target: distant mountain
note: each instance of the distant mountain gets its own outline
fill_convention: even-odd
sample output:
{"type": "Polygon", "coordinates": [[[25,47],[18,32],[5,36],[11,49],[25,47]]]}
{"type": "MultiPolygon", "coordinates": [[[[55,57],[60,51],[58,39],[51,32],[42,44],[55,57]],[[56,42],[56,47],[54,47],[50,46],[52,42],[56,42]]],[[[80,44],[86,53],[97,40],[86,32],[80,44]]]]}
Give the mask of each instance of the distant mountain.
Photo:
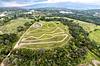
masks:
{"type": "Polygon", "coordinates": [[[30,6],[22,7],[27,9],[38,8],[42,8],[51,7],[62,8],[75,9],[100,9],[100,6],[96,5],[92,5],[79,3],[66,2],[63,2],[59,3],[47,3],[35,4],[30,6]]]}

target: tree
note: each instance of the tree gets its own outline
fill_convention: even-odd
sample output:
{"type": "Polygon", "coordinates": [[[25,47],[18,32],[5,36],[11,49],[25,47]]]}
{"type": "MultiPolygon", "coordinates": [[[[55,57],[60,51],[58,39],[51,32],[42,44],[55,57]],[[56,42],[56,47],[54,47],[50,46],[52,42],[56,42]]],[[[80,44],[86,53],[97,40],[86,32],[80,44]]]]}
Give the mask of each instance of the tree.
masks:
{"type": "Polygon", "coordinates": [[[25,28],[27,28],[32,25],[32,22],[27,22],[23,25],[27,27],[25,28]]]}
{"type": "Polygon", "coordinates": [[[19,32],[24,31],[24,27],[23,26],[19,26],[18,28],[17,26],[17,31],[19,32]]]}

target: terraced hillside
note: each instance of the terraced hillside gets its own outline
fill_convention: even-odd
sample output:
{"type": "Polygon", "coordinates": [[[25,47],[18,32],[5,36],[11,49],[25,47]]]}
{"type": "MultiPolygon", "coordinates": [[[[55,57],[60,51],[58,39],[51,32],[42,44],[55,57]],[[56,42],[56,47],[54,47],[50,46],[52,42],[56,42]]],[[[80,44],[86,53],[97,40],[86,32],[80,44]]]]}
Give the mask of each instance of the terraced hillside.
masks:
{"type": "Polygon", "coordinates": [[[30,48],[31,49],[44,48],[48,49],[51,48],[63,46],[69,39],[69,36],[68,27],[65,27],[62,23],[58,22],[37,22],[35,23],[31,26],[30,27],[23,35],[18,42],[15,47],[16,48],[30,48]]]}

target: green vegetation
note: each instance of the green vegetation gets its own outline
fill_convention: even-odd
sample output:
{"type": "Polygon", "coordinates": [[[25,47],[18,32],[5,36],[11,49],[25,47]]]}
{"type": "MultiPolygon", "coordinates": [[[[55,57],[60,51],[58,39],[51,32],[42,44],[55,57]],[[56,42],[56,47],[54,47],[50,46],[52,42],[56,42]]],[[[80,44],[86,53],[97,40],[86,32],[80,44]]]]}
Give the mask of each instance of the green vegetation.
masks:
{"type": "Polygon", "coordinates": [[[78,25],[82,26],[85,31],[90,32],[95,30],[96,29],[100,29],[100,26],[98,25],[92,24],[94,23],[89,23],[77,20],[74,20],[74,22],[80,24],[78,25]]]}
{"type": "Polygon", "coordinates": [[[6,24],[2,26],[0,26],[0,31],[2,31],[4,33],[16,33],[17,31],[17,27],[22,26],[24,27],[24,24],[27,22],[31,22],[33,20],[31,19],[17,18],[19,19],[12,20],[6,24]]]}
{"type": "Polygon", "coordinates": [[[100,38],[100,26],[98,25],[97,25],[90,23],[79,21],[75,21],[73,22],[77,23],[81,26],[82,26],[83,29],[89,33],[89,36],[88,37],[92,40],[90,41],[94,41],[98,43],[96,44],[100,44],[100,40],[99,42],[100,38]]]}
{"type": "MultiPolygon", "coordinates": [[[[0,36],[0,64],[4,58],[5,58],[15,45],[18,40],[20,37],[25,31],[25,29],[26,31],[28,26],[25,25],[25,23],[33,23],[34,21],[33,20],[35,19],[22,18],[19,18],[11,20],[4,24],[5,25],[0,26],[0,33],[1,31],[0,36]]],[[[29,24],[29,26],[30,26],[30,25],[29,24]]]]}
{"type": "Polygon", "coordinates": [[[9,34],[4,34],[0,35],[0,62],[2,62],[2,61],[8,54],[12,49],[13,48],[13,44],[18,40],[18,36],[15,34],[11,33],[9,34]]]}
{"type": "MultiPolygon", "coordinates": [[[[56,31],[56,28],[55,31],[54,30],[53,31],[51,30],[52,29],[52,27],[48,27],[48,26],[46,26],[48,22],[42,23],[42,24],[46,24],[44,28],[42,28],[43,26],[42,27],[38,27],[37,29],[35,25],[35,28],[33,28],[34,27],[34,25],[31,26],[30,28],[26,31],[26,33],[24,34],[25,36],[22,37],[22,40],[19,42],[19,47],[18,47],[19,49],[16,48],[16,49],[12,51],[8,58],[6,58],[5,62],[7,63],[9,61],[9,63],[8,64],[11,66],[12,65],[14,66],[14,65],[18,65],[18,66],[25,66],[26,65],[27,66],[27,65],[36,65],[36,66],[77,66],[78,64],[84,63],[87,64],[87,66],[91,63],[92,60],[94,60],[94,59],[99,60],[99,57],[100,55],[99,54],[100,51],[98,50],[100,48],[97,46],[95,42],[92,42],[89,40],[89,38],[88,38],[88,32],[84,31],[84,29],[81,26],[73,22],[72,22],[65,19],[65,20],[64,19],[60,19],[61,20],[61,23],[60,24],[62,24],[63,26],[65,26],[69,28],[67,30],[68,30],[68,32],[66,30],[63,30],[63,31],[59,29],[59,30],[56,31]],[[46,35],[47,38],[48,38],[48,39],[46,39],[45,43],[46,41],[49,42],[47,41],[51,36],[47,36],[46,34],[50,34],[53,35],[54,38],[56,38],[55,36],[56,36],[55,31],[56,31],[58,34],[57,35],[60,35],[59,37],[57,37],[57,39],[55,40],[55,39],[54,40],[55,41],[57,42],[56,40],[58,39],[58,40],[61,40],[61,37],[60,36],[62,36],[63,33],[58,33],[62,31],[62,32],[64,31],[65,34],[67,33],[67,35],[70,35],[68,33],[69,32],[71,35],[70,37],[71,39],[68,41],[66,40],[64,41],[64,42],[61,42],[58,44],[58,43],[53,42],[53,43],[50,44],[47,43],[46,45],[44,42],[43,44],[39,44],[39,41],[40,43],[42,42],[42,40],[41,39],[43,38],[40,38],[40,37],[42,34],[44,34],[43,36],[45,36],[46,35]],[[48,29],[49,28],[50,29],[50,32],[48,32],[46,31],[46,29],[48,29]],[[34,37],[34,35],[36,35],[36,33],[35,32],[37,32],[37,34],[39,34],[39,36],[38,35],[34,37]],[[49,47],[50,49],[45,49],[49,47]],[[38,48],[38,49],[33,49],[33,48],[38,48]],[[29,42],[32,43],[29,45],[29,42]],[[36,43],[36,45],[33,44],[36,43]],[[32,31],[32,29],[34,30],[32,31]],[[41,35],[39,33],[41,33],[41,35]],[[31,34],[31,36],[29,36],[31,34]],[[71,38],[71,36],[73,37],[71,38]],[[60,39],[58,39],[60,37],[60,39]],[[26,40],[26,38],[28,39],[26,40]],[[66,43],[65,41],[67,41],[66,43]],[[58,46],[59,44],[60,46],[58,46]],[[98,59],[96,59],[97,57],[98,59]],[[23,45],[23,46],[20,46],[23,45]],[[44,29],[45,28],[45,30],[44,29]],[[27,36],[27,35],[29,35],[27,36]],[[33,40],[35,40],[33,41],[33,40]],[[23,41],[25,41],[23,42],[23,41]],[[28,42],[28,41],[30,41],[28,42]],[[88,58],[90,58],[88,59],[88,58]],[[46,27],[46,28],[45,27],[46,27]],[[48,28],[47,28],[48,27],[48,28]],[[40,29],[41,29],[41,30],[40,29]],[[43,30],[42,29],[43,29],[43,30]],[[36,31],[35,31],[36,30],[36,31]],[[46,33],[47,32],[47,33],[46,33]],[[44,34],[45,33],[45,34],[44,34]],[[32,39],[31,39],[32,38],[32,39]],[[40,41],[41,40],[41,41],[40,41]],[[63,45],[62,45],[63,44],[63,45]],[[56,45],[57,45],[57,46],[56,45]],[[55,47],[56,46],[56,47],[55,47]],[[53,47],[53,48],[52,48],[53,47]],[[92,54],[92,55],[91,55],[92,54]]],[[[56,24],[56,26],[55,26],[57,29],[58,25],[57,25],[58,23],[54,22],[54,24],[56,24]]],[[[45,39],[44,37],[43,39],[45,39]]],[[[43,42],[45,41],[43,40],[43,42]]],[[[38,22],[41,23],[41,22],[38,22]]],[[[51,39],[50,42],[51,42],[51,39]]],[[[35,24],[36,25],[36,23],[35,24]]],[[[60,25],[59,26],[60,27],[60,25]]],[[[50,23],[51,23],[51,22],[50,23]]],[[[38,23],[37,23],[38,24],[38,23]]],[[[53,40],[53,39],[52,40],[53,40]]]]}
{"type": "Polygon", "coordinates": [[[59,46],[60,48],[60,44],[62,46],[64,42],[64,45],[67,41],[68,40],[69,40],[68,36],[69,37],[68,29],[67,25],[66,27],[62,24],[59,22],[55,22],[57,21],[53,22],[52,21],[50,22],[41,22],[43,21],[35,23],[27,30],[29,31],[25,32],[24,36],[22,38],[18,44],[19,44],[18,47],[19,48],[24,48],[22,47],[26,48],[25,47],[30,49],[41,48],[46,48],[50,49],[54,47],[58,47],[59,46]]]}
{"type": "Polygon", "coordinates": [[[89,37],[90,39],[96,41],[99,45],[100,43],[100,29],[98,30],[92,31],[89,35],[89,37]]]}
{"type": "MultiPolygon", "coordinates": [[[[99,19],[96,20],[97,16],[95,19],[95,17],[91,17],[89,13],[88,13],[83,12],[82,14],[80,10],[80,12],[72,10],[71,11],[76,13],[76,12],[78,13],[73,15],[66,14],[68,15],[59,13],[59,10],[42,10],[38,10],[35,12],[29,13],[31,12],[26,11],[22,11],[24,12],[17,10],[19,11],[14,10],[14,13],[11,9],[11,14],[6,15],[8,16],[2,17],[0,19],[0,62],[8,66],[81,66],[81,64],[83,64],[83,66],[99,65],[96,62],[100,63],[100,40],[99,42],[100,36],[100,28],[99,24],[100,22],[94,22],[93,21],[98,21],[99,19]],[[92,23],[83,22],[84,21],[91,21],[92,23]],[[67,18],[66,16],[70,17],[75,18],[75,19],[67,18]],[[76,14],[81,14],[81,16],[80,17],[76,14]],[[84,17],[87,13],[89,16],[84,17]],[[91,24],[94,23],[96,23],[96,26],[95,24],[91,24]],[[74,20],[76,19],[80,19],[78,20],[74,20]],[[82,21],[78,21],[80,20],[84,20],[82,21]],[[90,18],[94,18],[92,19],[90,18]],[[94,20],[92,21],[90,20],[94,20]]],[[[0,11],[2,11],[1,9],[0,11]]]]}

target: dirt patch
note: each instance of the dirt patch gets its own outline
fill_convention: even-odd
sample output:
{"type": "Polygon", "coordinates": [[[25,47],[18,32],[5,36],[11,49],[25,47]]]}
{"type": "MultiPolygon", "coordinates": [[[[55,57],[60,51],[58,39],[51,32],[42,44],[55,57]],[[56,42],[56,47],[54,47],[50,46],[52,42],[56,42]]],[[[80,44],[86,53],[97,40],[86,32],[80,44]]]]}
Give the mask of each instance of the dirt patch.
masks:
{"type": "Polygon", "coordinates": [[[33,28],[38,28],[42,27],[42,23],[38,22],[33,24],[33,28]]]}
{"type": "Polygon", "coordinates": [[[96,60],[92,60],[92,64],[95,66],[100,66],[100,61],[96,60]]]}

